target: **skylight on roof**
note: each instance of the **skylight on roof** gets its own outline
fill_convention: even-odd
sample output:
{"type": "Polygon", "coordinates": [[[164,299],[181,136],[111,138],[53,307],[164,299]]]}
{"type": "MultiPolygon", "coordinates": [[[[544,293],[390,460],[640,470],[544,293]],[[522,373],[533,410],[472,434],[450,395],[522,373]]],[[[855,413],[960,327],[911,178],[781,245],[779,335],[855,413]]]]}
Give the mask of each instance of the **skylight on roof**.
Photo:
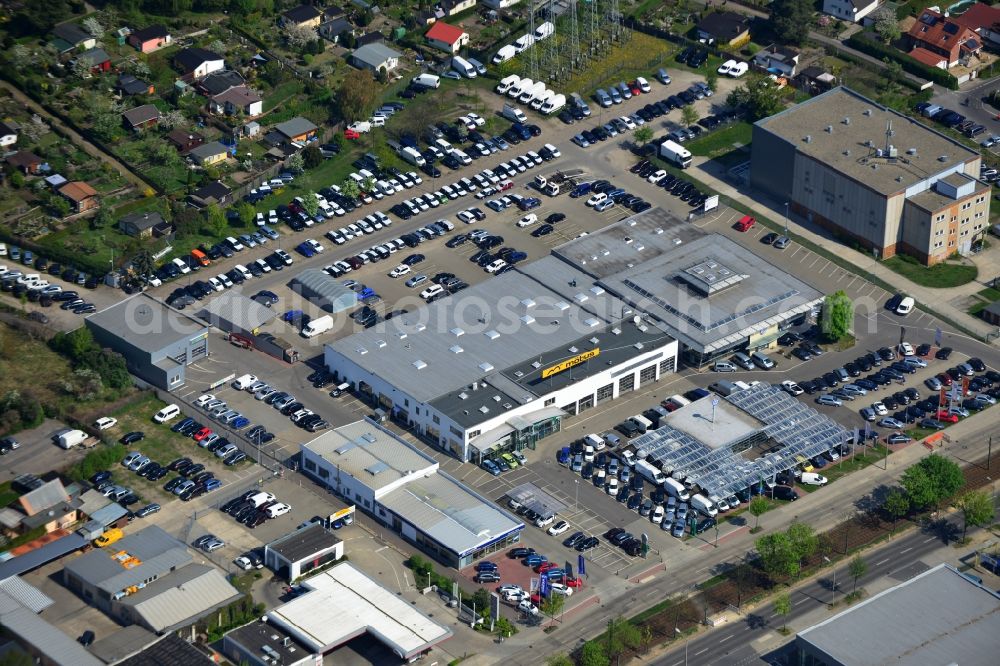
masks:
{"type": "Polygon", "coordinates": [[[584,320],[584,324],[590,327],[596,327],[601,323],[598,319],[591,317],[584,320]]]}
{"type": "Polygon", "coordinates": [[[555,308],[561,311],[569,310],[570,305],[563,301],[559,301],[554,304],[555,308]]]}
{"type": "Polygon", "coordinates": [[[489,330],[484,333],[485,336],[491,340],[494,340],[500,337],[500,334],[495,330],[489,330]]]}
{"type": "Polygon", "coordinates": [[[456,337],[459,337],[465,334],[465,332],[462,328],[458,327],[457,327],[450,329],[450,333],[456,337]]]}
{"type": "Polygon", "coordinates": [[[580,303],[586,302],[589,298],[587,294],[581,292],[574,295],[574,300],[580,303]]]}
{"type": "Polygon", "coordinates": [[[520,319],[523,323],[529,325],[535,322],[535,318],[532,316],[527,314],[522,316],[521,315],[520,319]]]}
{"type": "Polygon", "coordinates": [[[423,369],[427,367],[427,363],[422,360],[418,359],[419,360],[415,360],[412,364],[415,368],[419,370],[423,369]]]}
{"type": "Polygon", "coordinates": [[[361,346],[357,347],[355,351],[360,355],[364,355],[368,353],[368,350],[365,348],[361,346]]]}
{"type": "Polygon", "coordinates": [[[532,307],[536,305],[535,301],[531,297],[520,300],[521,304],[527,308],[528,308],[532,307]]]}
{"type": "Polygon", "coordinates": [[[478,367],[484,372],[490,372],[494,370],[494,366],[488,362],[482,362],[478,367]]]}
{"type": "Polygon", "coordinates": [[[452,353],[457,354],[461,353],[465,350],[460,346],[458,345],[454,345],[449,348],[452,353]]]}

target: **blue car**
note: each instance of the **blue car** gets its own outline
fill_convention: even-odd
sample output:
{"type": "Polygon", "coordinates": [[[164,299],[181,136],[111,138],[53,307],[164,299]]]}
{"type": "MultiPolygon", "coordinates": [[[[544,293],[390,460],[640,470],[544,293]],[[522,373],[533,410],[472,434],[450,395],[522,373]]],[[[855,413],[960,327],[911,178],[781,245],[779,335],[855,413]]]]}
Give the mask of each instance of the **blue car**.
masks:
{"type": "Polygon", "coordinates": [[[548,561],[546,556],[535,553],[524,558],[522,562],[526,567],[534,568],[538,566],[543,563],[548,561]]]}
{"type": "Polygon", "coordinates": [[[250,424],[250,420],[245,417],[241,416],[232,421],[231,427],[236,430],[239,430],[244,428],[250,424]]]}
{"type": "Polygon", "coordinates": [[[592,183],[583,183],[578,185],[571,191],[570,196],[572,198],[578,198],[584,196],[590,192],[592,188],[592,183]]]}
{"type": "Polygon", "coordinates": [[[495,476],[500,475],[500,469],[492,460],[486,459],[480,464],[486,471],[495,476]]]}
{"type": "Polygon", "coordinates": [[[316,251],[310,246],[304,243],[296,246],[296,250],[305,257],[309,258],[315,255],[316,251]]]}

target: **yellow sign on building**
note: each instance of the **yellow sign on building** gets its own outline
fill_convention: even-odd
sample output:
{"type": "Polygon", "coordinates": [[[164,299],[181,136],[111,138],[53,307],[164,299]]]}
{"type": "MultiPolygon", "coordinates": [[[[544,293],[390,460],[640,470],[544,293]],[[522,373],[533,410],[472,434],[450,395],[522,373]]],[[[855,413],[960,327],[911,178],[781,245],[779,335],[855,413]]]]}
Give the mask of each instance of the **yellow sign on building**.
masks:
{"type": "Polygon", "coordinates": [[[564,361],[546,368],[541,371],[541,378],[544,379],[569,369],[596,357],[601,353],[598,347],[585,352],[564,361]]]}

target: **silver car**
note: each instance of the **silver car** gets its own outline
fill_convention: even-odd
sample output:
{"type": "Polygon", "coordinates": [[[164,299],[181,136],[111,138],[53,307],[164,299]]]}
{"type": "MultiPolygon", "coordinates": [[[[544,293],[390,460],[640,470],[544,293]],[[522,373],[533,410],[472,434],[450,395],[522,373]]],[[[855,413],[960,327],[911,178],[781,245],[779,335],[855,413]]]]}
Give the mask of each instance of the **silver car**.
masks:
{"type": "Polygon", "coordinates": [[[829,395],[822,395],[816,398],[816,402],[819,404],[829,406],[842,406],[842,401],[836,397],[829,395]]]}

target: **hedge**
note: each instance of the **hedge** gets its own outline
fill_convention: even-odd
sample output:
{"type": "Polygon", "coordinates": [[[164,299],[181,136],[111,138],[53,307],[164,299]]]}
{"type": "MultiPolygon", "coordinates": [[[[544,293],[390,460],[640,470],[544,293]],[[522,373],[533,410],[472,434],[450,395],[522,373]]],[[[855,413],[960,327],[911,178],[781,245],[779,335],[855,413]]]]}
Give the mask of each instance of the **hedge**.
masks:
{"type": "Polygon", "coordinates": [[[956,77],[941,69],[924,64],[894,48],[872,39],[869,33],[858,32],[851,36],[847,41],[847,45],[880,60],[888,59],[899,63],[905,71],[916,76],[920,76],[953,90],[957,90],[959,86],[956,77]]]}

